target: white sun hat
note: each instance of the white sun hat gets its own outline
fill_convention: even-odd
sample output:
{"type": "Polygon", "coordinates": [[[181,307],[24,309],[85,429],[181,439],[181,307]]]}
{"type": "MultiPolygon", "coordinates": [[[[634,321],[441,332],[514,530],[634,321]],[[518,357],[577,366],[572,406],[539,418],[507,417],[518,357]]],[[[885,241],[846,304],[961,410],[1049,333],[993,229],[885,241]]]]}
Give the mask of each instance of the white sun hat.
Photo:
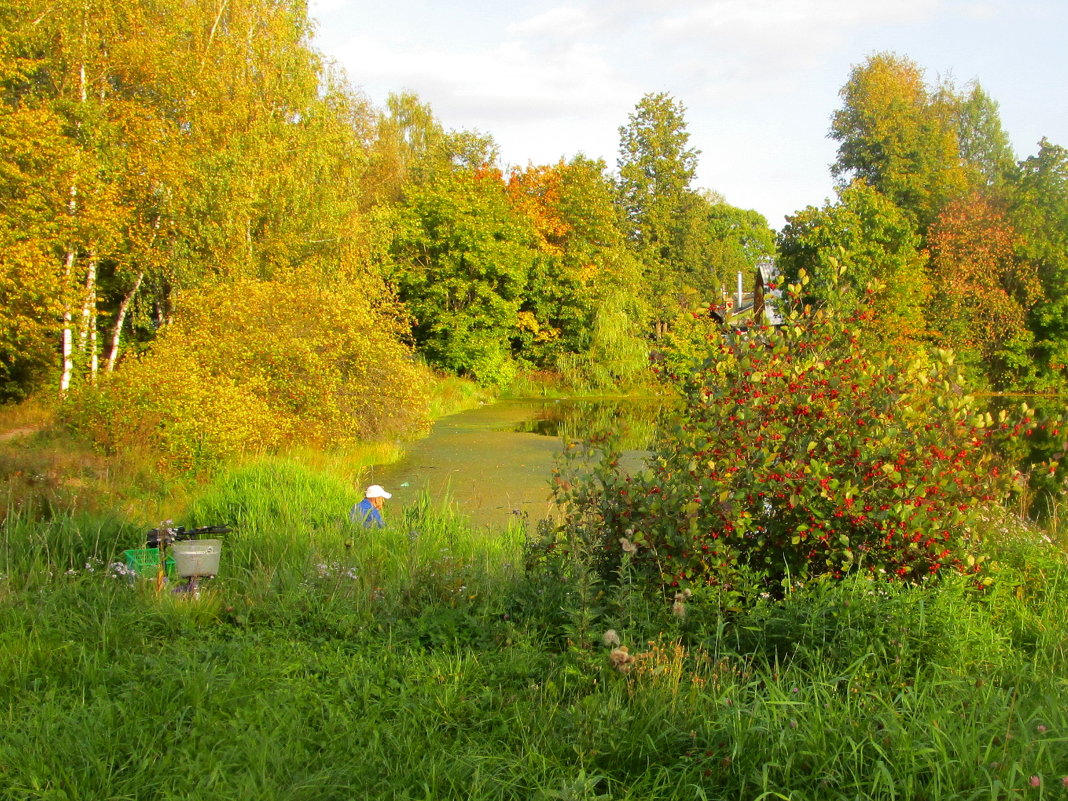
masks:
{"type": "Polygon", "coordinates": [[[391,493],[385,491],[383,487],[379,485],[372,485],[367,488],[365,495],[366,498],[380,498],[389,499],[392,497],[391,493]]]}

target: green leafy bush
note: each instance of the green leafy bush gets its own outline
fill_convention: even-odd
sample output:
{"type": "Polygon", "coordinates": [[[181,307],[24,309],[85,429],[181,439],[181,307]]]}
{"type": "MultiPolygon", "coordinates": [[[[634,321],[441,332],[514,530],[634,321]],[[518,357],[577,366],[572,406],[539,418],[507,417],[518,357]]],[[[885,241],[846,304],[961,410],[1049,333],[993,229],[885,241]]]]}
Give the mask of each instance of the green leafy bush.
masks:
{"type": "Polygon", "coordinates": [[[678,424],[655,449],[644,470],[624,471],[615,448],[605,441],[572,450],[582,458],[561,470],[559,495],[572,511],[564,526],[570,534],[599,543],[603,571],[615,572],[624,548],[636,548],[634,563],[670,586],[729,585],[740,568],[756,569],[776,582],[825,575],[836,577],[858,571],[916,583],[947,568],[977,574],[984,559],[976,517],[984,508],[1005,498],[1018,478],[994,446],[1026,431],[980,410],[966,390],[950,353],[908,361],[874,347],[856,335],[866,315],[807,309],[791,316],[785,326],[713,334],[704,359],[668,358],[661,368],[686,402],[678,424]]]}

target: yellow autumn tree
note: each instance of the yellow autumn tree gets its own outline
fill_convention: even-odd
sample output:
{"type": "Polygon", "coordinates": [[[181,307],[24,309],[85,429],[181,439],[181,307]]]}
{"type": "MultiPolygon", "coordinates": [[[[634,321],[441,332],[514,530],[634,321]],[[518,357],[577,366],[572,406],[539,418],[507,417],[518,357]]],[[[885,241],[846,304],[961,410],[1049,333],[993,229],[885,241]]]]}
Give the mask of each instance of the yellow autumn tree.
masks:
{"type": "Polygon", "coordinates": [[[250,279],[189,291],[180,298],[174,318],[144,355],[128,360],[97,388],[83,387],[68,403],[70,422],[111,453],[137,443],[148,444],[170,467],[189,468],[245,452],[270,451],[292,443],[328,447],[410,433],[426,424],[430,376],[399,338],[401,319],[388,297],[351,282],[324,285],[305,275],[306,280],[283,282],[250,279]]]}

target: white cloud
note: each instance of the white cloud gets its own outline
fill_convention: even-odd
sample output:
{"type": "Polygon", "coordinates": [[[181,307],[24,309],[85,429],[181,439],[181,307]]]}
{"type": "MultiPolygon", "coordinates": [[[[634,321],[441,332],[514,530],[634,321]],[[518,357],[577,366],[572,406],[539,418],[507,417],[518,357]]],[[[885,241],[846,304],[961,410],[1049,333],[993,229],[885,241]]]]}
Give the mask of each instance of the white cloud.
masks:
{"type": "Polygon", "coordinates": [[[817,66],[849,40],[855,29],[920,22],[930,19],[943,4],[942,0],[896,0],[892,2],[864,0],[716,0],[695,5],[657,20],[656,31],[661,40],[681,50],[699,49],[731,77],[762,81],[773,77],[780,80],[806,68],[817,66]]]}
{"type": "Polygon", "coordinates": [[[944,0],[896,0],[890,3],[883,0],[715,0],[711,2],[698,2],[682,13],[664,17],[659,26],[666,31],[681,30],[696,33],[702,30],[735,30],[739,28],[762,30],[781,28],[793,30],[798,36],[811,33],[814,28],[842,29],[859,25],[880,25],[903,22],[915,22],[931,18],[944,4],[944,0]]]}
{"type": "Polygon", "coordinates": [[[419,0],[399,0],[373,5],[365,0],[312,0],[312,12],[322,23],[317,41],[379,105],[390,91],[414,90],[449,128],[477,129],[495,137],[506,161],[546,163],[579,151],[614,162],[618,128],[645,92],[668,91],[685,104],[692,144],[702,150],[699,182],[725,193],[729,202],[758,208],[777,226],[783,214],[822,201],[830,191],[828,165],[835,152],[825,133],[850,67],[874,52],[888,49],[913,58],[932,75],[951,71],[979,80],[1001,104],[1005,121],[1026,124],[1024,147],[1042,135],[1068,145],[1063,105],[1048,103],[1049,87],[1068,74],[1062,32],[1068,20],[1065,0],[615,0],[610,3],[591,0],[512,0],[507,4],[457,0],[446,5],[419,0]]]}
{"type": "Polygon", "coordinates": [[[320,18],[325,15],[330,14],[351,6],[351,0],[309,0],[309,13],[314,18],[320,18]]]}
{"type": "Polygon", "coordinates": [[[535,51],[525,43],[513,41],[503,42],[488,51],[471,51],[437,48],[429,49],[415,42],[396,40],[388,42],[360,36],[349,40],[344,49],[344,59],[352,79],[372,91],[380,87],[409,88],[454,108],[487,113],[503,112],[507,115],[540,116],[555,109],[562,113],[596,110],[607,102],[604,87],[618,82],[613,70],[600,47],[580,42],[555,50],[551,59],[535,51]]]}
{"type": "Polygon", "coordinates": [[[506,28],[509,34],[515,36],[538,36],[570,38],[595,31],[599,22],[588,10],[570,6],[561,6],[511,24],[506,28]]]}

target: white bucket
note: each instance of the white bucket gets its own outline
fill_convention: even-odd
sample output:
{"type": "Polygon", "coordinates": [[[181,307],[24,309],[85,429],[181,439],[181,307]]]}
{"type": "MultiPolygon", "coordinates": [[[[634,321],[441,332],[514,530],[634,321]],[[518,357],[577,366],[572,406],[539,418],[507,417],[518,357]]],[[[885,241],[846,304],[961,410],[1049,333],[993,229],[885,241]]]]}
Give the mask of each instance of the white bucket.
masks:
{"type": "Polygon", "coordinates": [[[182,577],[193,577],[214,576],[218,573],[222,540],[212,539],[175,542],[172,546],[172,553],[178,575],[182,577]]]}

